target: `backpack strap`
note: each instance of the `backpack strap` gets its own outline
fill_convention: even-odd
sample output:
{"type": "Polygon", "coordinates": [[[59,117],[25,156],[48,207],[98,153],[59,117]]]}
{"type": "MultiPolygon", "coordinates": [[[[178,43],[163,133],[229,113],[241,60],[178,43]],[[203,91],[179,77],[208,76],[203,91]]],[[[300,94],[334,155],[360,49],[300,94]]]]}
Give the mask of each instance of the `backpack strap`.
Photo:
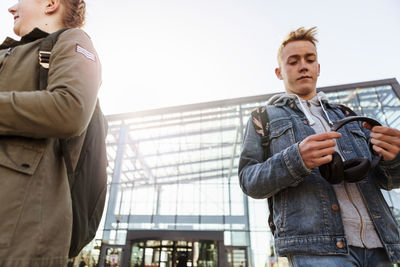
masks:
{"type": "MultiPolygon", "coordinates": [[[[41,41],[39,48],[39,57],[38,55],[39,63],[39,90],[46,90],[48,83],[48,76],[51,53],[54,46],[57,41],[60,34],[69,29],[70,28],[64,28],[48,35],[45,39],[41,41]]],[[[69,153],[64,153],[67,149],[65,140],[60,139],[61,148],[68,174],[73,172],[72,162],[69,153]]]]}
{"type": "Polygon", "coordinates": [[[60,34],[65,31],[69,29],[70,28],[63,28],[53,33],[48,35],[40,44],[39,49],[39,89],[41,90],[45,90],[47,86],[48,74],[51,52],[60,34]]]}
{"type": "MultiPolygon", "coordinates": [[[[251,111],[251,115],[252,119],[256,132],[260,135],[261,139],[261,144],[263,148],[264,152],[264,160],[267,160],[271,155],[270,150],[269,127],[269,118],[266,105],[262,107],[259,107],[251,111]]],[[[274,235],[276,227],[273,221],[273,204],[272,197],[267,199],[268,201],[269,214],[268,219],[268,223],[272,233],[274,235]]]]}
{"type": "Polygon", "coordinates": [[[261,139],[261,144],[264,149],[264,160],[266,160],[270,155],[269,142],[270,144],[269,135],[269,118],[268,114],[266,110],[266,106],[262,106],[264,107],[259,107],[251,111],[251,113],[253,124],[257,133],[260,135],[261,139]]]}

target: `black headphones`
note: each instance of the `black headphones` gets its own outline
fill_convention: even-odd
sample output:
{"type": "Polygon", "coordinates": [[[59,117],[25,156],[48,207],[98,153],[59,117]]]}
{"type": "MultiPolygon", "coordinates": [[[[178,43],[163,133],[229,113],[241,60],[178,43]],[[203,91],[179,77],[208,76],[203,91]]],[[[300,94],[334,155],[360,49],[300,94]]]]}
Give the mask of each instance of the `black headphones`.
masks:
{"type": "MultiPolygon", "coordinates": [[[[381,158],[381,155],[376,152],[372,149],[372,143],[369,142],[369,148],[373,156],[371,163],[367,158],[359,158],[347,160],[343,162],[340,155],[336,151],[332,155],[332,161],[319,167],[319,170],[321,174],[326,180],[332,184],[340,184],[343,180],[347,182],[356,182],[361,180],[367,176],[370,170],[374,168],[377,165],[381,158]]],[[[355,121],[362,121],[366,122],[372,126],[382,126],[379,122],[371,118],[360,116],[350,116],[345,118],[334,123],[334,124],[331,128],[332,131],[336,131],[346,124],[355,121]]]]}

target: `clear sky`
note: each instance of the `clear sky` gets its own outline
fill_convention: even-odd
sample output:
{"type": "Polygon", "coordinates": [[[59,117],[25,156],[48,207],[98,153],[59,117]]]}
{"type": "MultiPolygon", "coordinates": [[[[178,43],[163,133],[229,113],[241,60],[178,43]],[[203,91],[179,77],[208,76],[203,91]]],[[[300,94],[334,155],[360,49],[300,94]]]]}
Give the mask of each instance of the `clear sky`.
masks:
{"type": "MultiPolygon", "coordinates": [[[[282,82],[275,77],[276,55],[280,42],[288,32],[302,26],[318,26],[318,49],[321,71],[318,86],[326,86],[390,78],[396,78],[400,82],[400,0],[306,0],[302,1],[288,0],[123,0],[116,1],[87,0],[87,23],[85,29],[92,38],[103,66],[103,83],[99,96],[104,112],[111,114],[232,98],[270,93],[284,90],[282,82]]],[[[6,9],[18,0],[0,0],[0,40],[8,36],[17,38],[12,31],[13,19],[6,9]]]]}

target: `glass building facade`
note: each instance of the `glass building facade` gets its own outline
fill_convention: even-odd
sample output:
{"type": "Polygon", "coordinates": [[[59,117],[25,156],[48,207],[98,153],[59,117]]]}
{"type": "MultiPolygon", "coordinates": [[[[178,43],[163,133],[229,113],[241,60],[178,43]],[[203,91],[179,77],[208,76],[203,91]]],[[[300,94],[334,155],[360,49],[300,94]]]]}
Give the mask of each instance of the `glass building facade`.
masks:
{"type": "MultiPolygon", "coordinates": [[[[109,190],[102,224],[99,233],[101,240],[100,267],[107,262],[117,261],[120,266],[177,266],[184,256],[187,266],[268,266],[270,260],[272,238],[267,224],[268,212],[267,200],[255,200],[243,195],[238,182],[238,164],[244,130],[252,109],[264,104],[272,94],[264,95],[123,114],[108,116],[109,126],[107,145],[109,163],[108,170],[108,180],[109,190]]],[[[375,118],[385,125],[400,129],[400,87],[396,79],[383,80],[321,88],[317,89],[326,93],[331,101],[347,105],[360,114],[375,118]]],[[[392,206],[400,208],[396,192],[385,195],[392,206]]]]}

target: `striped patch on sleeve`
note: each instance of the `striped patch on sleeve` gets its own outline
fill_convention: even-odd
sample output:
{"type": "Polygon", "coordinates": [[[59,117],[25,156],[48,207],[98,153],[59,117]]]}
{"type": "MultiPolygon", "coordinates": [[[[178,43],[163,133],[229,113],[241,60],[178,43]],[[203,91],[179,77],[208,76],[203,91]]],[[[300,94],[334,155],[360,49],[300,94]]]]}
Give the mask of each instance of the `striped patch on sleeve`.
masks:
{"type": "Polygon", "coordinates": [[[84,48],[77,44],[76,47],[76,52],[80,53],[86,57],[87,58],[93,61],[96,61],[96,56],[92,53],[88,51],[84,48]]]}

